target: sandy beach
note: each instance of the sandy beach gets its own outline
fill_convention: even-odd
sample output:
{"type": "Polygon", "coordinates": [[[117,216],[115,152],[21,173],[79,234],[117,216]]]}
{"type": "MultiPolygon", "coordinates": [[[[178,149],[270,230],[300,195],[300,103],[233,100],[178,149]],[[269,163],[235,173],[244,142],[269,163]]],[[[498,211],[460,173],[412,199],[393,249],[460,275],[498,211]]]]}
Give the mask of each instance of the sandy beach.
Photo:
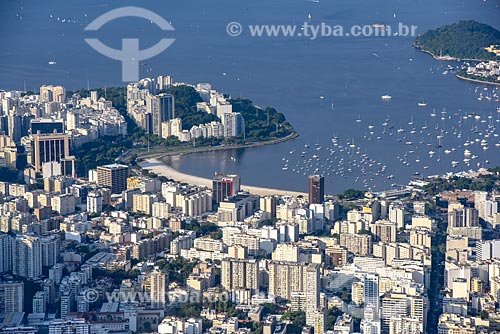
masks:
{"type": "MultiPolygon", "coordinates": [[[[160,176],[164,176],[179,182],[204,186],[211,188],[212,186],[212,180],[210,179],[200,177],[186,174],[178,171],[167,165],[161,161],[155,158],[148,158],[138,163],[141,167],[154,173],[160,176]]],[[[283,196],[287,195],[292,196],[307,196],[306,193],[282,190],[265,188],[243,185],[241,185],[241,189],[250,193],[263,196],[268,195],[278,195],[283,196]]]]}

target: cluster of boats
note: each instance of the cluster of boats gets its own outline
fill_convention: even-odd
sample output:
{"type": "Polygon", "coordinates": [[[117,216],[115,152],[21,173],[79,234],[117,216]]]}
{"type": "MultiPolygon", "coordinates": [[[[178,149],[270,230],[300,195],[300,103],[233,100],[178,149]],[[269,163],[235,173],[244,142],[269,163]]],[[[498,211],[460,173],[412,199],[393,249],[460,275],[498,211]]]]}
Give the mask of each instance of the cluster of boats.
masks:
{"type": "MultiPolygon", "coordinates": [[[[491,163],[488,158],[495,164],[500,163],[497,152],[490,151],[500,149],[500,106],[488,114],[473,112],[450,112],[443,108],[439,110],[428,108],[424,101],[417,103],[422,109],[416,117],[409,115],[408,121],[392,120],[389,115],[380,123],[365,124],[360,114],[354,121],[353,132],[357,134],[356,138],[340,138],[334,135],[329,144],[305,144],[303,148],[296,148],[288,152],[283,159],[282,171],[305,175],[318,174],[348,178],[368,189],[376,190],[376,185],[384,184],[395,178],[394,174],[404,171],[411,175],[420,176],[427,172],[444,172],[450,168],[474,169],[480,167],[486,167],[491,163]],[[370,155],[376,155],[377,159],[370,155]]],[[[498,97],[498,88],[479,87],[475,90],[476,95],[480,90],[480,96],[498,97]]],[[[392,96],[384,95],[382,100],[390,100],[392,96]]]]}

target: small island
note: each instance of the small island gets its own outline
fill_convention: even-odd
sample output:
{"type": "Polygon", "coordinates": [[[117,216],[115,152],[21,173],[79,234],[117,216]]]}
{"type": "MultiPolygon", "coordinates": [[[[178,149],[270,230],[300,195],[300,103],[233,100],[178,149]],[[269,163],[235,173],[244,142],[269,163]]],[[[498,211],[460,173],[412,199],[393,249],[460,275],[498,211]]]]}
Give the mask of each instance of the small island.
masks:
{"type": "Polygon", "coordinates": [[[450,25],[446,25],[436,29],[427,31],[422,35],[417,37],[414,44],[416,48],[431,55],[435,58],[441,60],[470,60],[475,61],[500,60],[499,49],[494,47],[500,45],[500,31],[488,25],[472,20],[467,21],[462,21],[450,25]]]}

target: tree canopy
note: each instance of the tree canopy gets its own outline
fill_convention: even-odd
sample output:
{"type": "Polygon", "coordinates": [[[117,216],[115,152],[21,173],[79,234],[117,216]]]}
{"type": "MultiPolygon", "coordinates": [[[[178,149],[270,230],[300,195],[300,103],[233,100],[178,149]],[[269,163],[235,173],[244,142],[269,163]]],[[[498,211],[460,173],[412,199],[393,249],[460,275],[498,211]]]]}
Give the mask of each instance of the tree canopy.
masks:
{"type": "Polygon", "coordinates": [[[290,123],[286,121],[284,114],[280,113],[276,109],[268,107],[264,109],[258,107],[253,104],[251,100],[238,98],[240,99],[230,99],[234,112],[240,112],[245,120],[245,131],[247,140],[266,140],[270,138],[281,138],[291,134],[294,130],[290,123]]]}
{"type": "Polygon", "coordinates": [[[417,37],[415,41],[415,46],[436,56],[447,56],[460,59],[469,59],[494,60],[500,58],[491,53],[486,51],[485,48],[491,45],[496,45],[500,44],[500,31],[488,25],[480,23],[473,20],[469,20],[443,26],[437,29],[427,31],[422,35],[417,37]]]}
{"type": "Polygon", "coordinates": [[[212,114],[197,110],[196,104],[203,101],[201,97],[192,86],[180,85],[169,88],[166,92],[174,96],[175,104],[175,117],[182,119],[182,126],[184,130],[189,130],[193,126],[212,122],[213,121],[220,121],[218,117],[212,114]]]}

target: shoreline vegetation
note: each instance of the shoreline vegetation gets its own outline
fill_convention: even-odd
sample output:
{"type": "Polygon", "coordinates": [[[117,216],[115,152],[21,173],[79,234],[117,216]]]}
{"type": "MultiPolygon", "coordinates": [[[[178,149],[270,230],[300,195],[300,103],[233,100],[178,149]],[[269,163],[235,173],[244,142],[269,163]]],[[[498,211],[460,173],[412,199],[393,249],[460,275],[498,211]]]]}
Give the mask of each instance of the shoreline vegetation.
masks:
{"type": "Polygon", "coordinates": [[[273,145],[281,143],[297,138],[299,134],[295,132],[283,138],[276,138],[265,141],[255,142],[251,142],[239,144],[232,144],[213,146],[203,146],[193,147],[189,146],[177,147],[180,149],[175,150],[176,147],[172,147],[170,148],[174,150],[169,151],[161,152],[146,152],[138,154],[138,158],[142,159],[151,158],[157,158],[177,156],[181,156],[191,154],[218,151],[241,149],[273,145]]]}
{"type": "Polygon", "coordinates": [[[456,73],[456,77],[462,80],[476,83],[493,85],[498,86],[500,86],[500,83],[491,81],[481,80],[481,78],[476,76],[467,76],[466,74],[462,73],[458,73],[457,75],[456,73]]]}
{"type": "Polygon", "coordinates": [[[419,45],[415,44],[413,46],[418,50],[424,53],[428,54],[434,58],[434,59],[442,61],[484,61],[483,59],[465,58],[461,58],[449,56],[440,56],[435,54],[428,50],[423,49],[423,47],[419,45]]]}
{"type": "Polygon", "coordinates": [[[488,46],[500,44],[500,31],[488,25],[472,20],[467,21],[460,21],[456,23],[429,30],[415,39],[414,46],[417,49],[430,55],[437,60],[449,60],[480,61],[496,60],[500,59],[496,55],[485,50],[488,46]]]}

